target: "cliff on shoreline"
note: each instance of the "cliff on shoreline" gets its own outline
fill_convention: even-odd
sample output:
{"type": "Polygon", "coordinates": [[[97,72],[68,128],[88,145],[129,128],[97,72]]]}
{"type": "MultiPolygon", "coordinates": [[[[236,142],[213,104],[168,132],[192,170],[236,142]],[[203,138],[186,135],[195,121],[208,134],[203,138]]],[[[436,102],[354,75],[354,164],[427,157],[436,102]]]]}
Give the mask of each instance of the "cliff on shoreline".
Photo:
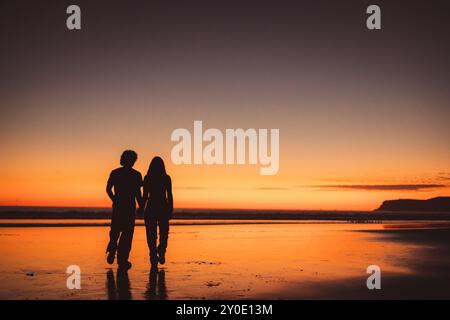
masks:
{"type": "Polygon", "coordinates": [[[374,211],[388,211],[419,212],[450,212],[450,197],[437,197],[432,199],[424,200],[405,199],[393,200],[388,200],[383,202],[381,206],[374,211]]]}

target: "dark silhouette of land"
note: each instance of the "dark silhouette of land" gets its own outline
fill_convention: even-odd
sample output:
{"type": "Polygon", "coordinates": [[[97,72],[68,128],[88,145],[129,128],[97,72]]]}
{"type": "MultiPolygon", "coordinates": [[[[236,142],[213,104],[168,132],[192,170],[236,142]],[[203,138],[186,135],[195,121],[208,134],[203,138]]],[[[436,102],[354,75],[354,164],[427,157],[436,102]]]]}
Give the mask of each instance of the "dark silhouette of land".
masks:
{"type": "MultiPolygon", "coordinates": [[[[322,211],[300,210],[220,210],[195,209],[175,209],[172,218],[173,223],[183,220],[183,224],[189,224],[190,220],[194,224],[202,224],[201,220],[212,220],[210,221],[219,220],[243,220],[257,223],[257,220],[276,221],[286,220],[297,221],[308,220],[331,221],[353,221],[358,222],[384,220],[382,221],[395,220],[450,220],[450,210],[446,212],[412,211],[382,211],[378,210],[372,211],[322,211]]],[[[25,207],[4,207],[0,209],[0,226],[53,226],[57,224],[59,226],[83,226],[87,225],[106,226],[110,225],[109,219],[111,219],[111,209],[105,208],[101,209],[95,208],[91,211],[87,208],[80,210],[76,208],[62,208],[61,211],[51,211],[46,208],[42,209],[34,207],[29,209],[25,207]],[[44,222],[39,222],[40,219],[48,220],[44,222]],[[19,220],[29,220],[24,223],[19,220]]],[[[136,213],[136,225],[143,225],[143,213],[136,213]]]]}
{"type": "MultiPolygon", "coordinates": [[[[237,209],[173,209],[172,220],[184,220],[183,224],[189,224],[189,220],[193,220],[192,224],[202,224],[194,220],[242,220],[253,221],[258,220],[275,221],[286,220],[297,221],[306,220],[363,222],[368,221],[411,220],[450,220],[450,197],[439,197],[427,200],[392,200],[384,201],[380,207],[373,211],[357,211],[281,210],[259,210],[237,209]]],[[[79,221],[79,223],[72,221],[66,224],[59,221],[58,225],[78,226],[89,225],[110,225],[106,220],[111,218],[111,209],[107,208],[61,208],[39,207],[6,207],[0,207],[0,219],[5,219],[0,225],[14,226],[16,222],[6,222],[7,219],[27,219],[32,220],[36,219],[63,220],[71,219],[79,221]],[[104,222],[97,221],[93,223],[88,222],[93,219],[106,221],[104,222]]],[[[137,212],[136,217],[138,225],[142,225],[143,213],[137,212]]],[[[23,223],[17,222],[19,226],[35,225],[31,222],[23,223]]],[[[36,223],[36,225],[54,225],[54,223],[36,223]]]]}
{"type": "Polygon", "coordinates": [[[450,197],[437,197],[432,199],[424,200],[404,199],[394,200],[390,200],[384,201],[380,207],[375,211],[392,211],[421,212],[450,212],[450,197]]]}

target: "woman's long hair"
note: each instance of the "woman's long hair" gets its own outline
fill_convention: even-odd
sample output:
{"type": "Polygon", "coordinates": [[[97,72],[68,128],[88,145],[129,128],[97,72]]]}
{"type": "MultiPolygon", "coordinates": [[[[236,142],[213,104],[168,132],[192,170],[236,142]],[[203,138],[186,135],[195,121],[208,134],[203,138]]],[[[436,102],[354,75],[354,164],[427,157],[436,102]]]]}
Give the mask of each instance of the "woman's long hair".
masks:
{"type": "Polygon", "coordinates": [[[152,159],[152,160],[149,166],[149,168],[147,174],[147,178],[151,181],[162,181],[167,175],[164,162],[162,158],[158,156],[157,156],[152,159]]]}

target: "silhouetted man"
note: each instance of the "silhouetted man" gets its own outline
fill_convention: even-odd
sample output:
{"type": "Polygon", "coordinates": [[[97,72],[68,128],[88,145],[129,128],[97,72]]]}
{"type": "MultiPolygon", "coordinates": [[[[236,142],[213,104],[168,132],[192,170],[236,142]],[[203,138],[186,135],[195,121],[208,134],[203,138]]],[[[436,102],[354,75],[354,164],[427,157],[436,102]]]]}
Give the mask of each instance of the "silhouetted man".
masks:
{"type": "Polygon", "coordinates": [[[123,152],[120,161],[121,167],[112,171],[108,180],[106,190],[113,203],[113,207],[110,233],[110,240],[106,252],[108,253],[107,260],[109,264],[113,263],[117,251],[117,261],[120,269],[128,270],[132,266],[128,259],[131,247],[135,224],[136,200],[140,206],[142,202],[141,188],[142,184],[142,177],[140,173],[132,168],[137,159],[137,153],[131,150],[127,150],[123,152]]]}

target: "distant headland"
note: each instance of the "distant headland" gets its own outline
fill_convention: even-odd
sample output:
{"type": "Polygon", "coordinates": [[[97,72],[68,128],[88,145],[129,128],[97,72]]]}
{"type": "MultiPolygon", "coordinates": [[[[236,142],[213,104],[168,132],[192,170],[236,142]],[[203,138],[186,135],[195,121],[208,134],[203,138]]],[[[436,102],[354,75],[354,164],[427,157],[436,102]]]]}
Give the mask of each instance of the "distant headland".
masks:
{"type": "Polygon", "coordinates": [[[417,212],[450,212],[450,197],[437,197],[432,199],[424,200],[406,199],[390,200],[384,201],[381,206],[374,211],[394,211],[417,212]]]}

